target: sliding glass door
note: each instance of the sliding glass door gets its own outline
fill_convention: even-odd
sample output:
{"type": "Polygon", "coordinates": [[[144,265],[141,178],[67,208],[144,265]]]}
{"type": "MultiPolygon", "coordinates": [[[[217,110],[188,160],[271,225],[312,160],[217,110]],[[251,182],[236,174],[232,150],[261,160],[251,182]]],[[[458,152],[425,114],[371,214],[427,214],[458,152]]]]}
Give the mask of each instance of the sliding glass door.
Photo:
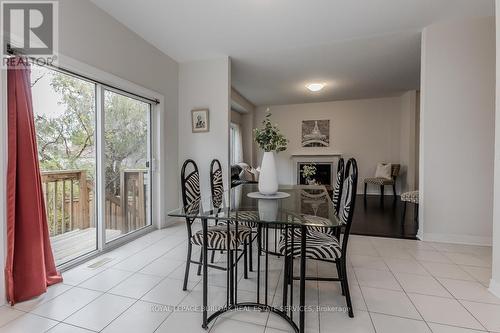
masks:
{"type": "Polygon", "coordinates": [[[105,207],[106,242],[108,242],[144,227],[150,225],[150,162],[150,104],[120,93],[105,89],[103,101],[104,121],[104,155],[105,159],[104,168],[106,200],[105,207]]]}
{"type": "Polygon", "coordinates": [[[140,97],[117,90],[68,72],[45,67],[32,66],[31,79],[35,124],[44,195],[52,247],[57,265],[63,265],[81,258],[89,254],[106,248],[110,242],[151,225],[151,119],[152,105],[140,97]]]}
{"type": "Polygon", "coordinates": [[[56,263],[60,265],[97,250],[97,222],[95,208],[96,170],[95,117],[96,85],[92,82],[43,67],[32,66],[31,80],[35,126],[37,137],[39,161],[50,237],[56,263]]]}

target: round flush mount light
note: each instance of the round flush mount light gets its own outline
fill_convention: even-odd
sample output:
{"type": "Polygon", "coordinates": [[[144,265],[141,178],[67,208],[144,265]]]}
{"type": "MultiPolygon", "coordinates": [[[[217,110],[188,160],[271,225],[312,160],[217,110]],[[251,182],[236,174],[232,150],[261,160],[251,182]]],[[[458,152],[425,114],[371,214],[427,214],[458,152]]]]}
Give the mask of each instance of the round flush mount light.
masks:
{"type": "Polygon", "coordinates": [[[324,88],[325,84],[323,83],[311,83],[306,85],[306,88],[312,92],[317,92],[324,88]]]}

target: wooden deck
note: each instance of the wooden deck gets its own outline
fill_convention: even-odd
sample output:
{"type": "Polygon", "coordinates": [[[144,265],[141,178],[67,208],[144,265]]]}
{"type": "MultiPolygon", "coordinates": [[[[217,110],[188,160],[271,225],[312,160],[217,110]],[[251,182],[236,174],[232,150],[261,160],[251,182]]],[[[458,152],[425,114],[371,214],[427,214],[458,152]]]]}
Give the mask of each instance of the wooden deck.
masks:
{"type": "MultiPolygon", "coordinates": [[[[61,264],[92,251],[96,249],[97,243],[96,228],[87,228],[82,230],[78,229],[54,236],[51,237],[51,242],[56,264],[61,264]]],[[[121,230],[110,229],[106,229],[106,239],[114,239],[122,234],[121,230]]]]}

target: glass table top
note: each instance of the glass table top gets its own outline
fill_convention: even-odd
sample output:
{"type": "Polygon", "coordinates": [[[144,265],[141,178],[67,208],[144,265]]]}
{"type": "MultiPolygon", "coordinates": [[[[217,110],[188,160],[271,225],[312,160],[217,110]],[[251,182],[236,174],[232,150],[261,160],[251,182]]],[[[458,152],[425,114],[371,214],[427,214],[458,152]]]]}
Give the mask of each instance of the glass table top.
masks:
{"type": "MultiPolygon", "coordinates": [[[[289,194],[288,198],[276,199],[264,199],[250,198],[247,194],[258,191],[257,184],[242,184],[224,192],[221,208],[215,208],[208,204],[197,201],[186,207],[172,211],[167,215],[175,217],[202,218],[246,222],[251,222],[273,224],[283,224],[299,226],[311,226],[333,228],[341,226],[342,222],[337,217],[330,197],[324,186],[293,185],[285,186],[280,186],[278,191],[289,194]]],[[[212,202],[211,197],[207,202],[212,202]]]]}

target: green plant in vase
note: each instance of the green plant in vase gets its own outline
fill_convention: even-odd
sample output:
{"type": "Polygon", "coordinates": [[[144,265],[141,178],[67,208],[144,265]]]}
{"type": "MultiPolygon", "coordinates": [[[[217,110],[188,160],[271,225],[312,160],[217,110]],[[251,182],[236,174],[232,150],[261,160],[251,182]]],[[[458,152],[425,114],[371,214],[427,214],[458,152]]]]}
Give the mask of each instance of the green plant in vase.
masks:
{"type": "Polygon", "coordinates": [[[264,152],[262,160],[258,186],[259,188],[259,192],[265,195],[273,195],[277,193],[278,186],[275,157],[275,153],[286,150],[287,149],[288,141],[284,135],[280,131],[277,124],[272,124],[271,119],[271,114],[268,107],[267,113],[262,123],[262,128],[257,128],[253,130],[255,139],[255,141],[264,152]]]}
{"type": "Polygon", "coordinates": [[[301,171],[302,174],[306,181],[309,185],[314,185],[317,183],[316,182],[312,177],[317,174],[316,173],[317,170],[315,165],[311,164],[307,164],[309,165],[304,165],[301,171]]]}

